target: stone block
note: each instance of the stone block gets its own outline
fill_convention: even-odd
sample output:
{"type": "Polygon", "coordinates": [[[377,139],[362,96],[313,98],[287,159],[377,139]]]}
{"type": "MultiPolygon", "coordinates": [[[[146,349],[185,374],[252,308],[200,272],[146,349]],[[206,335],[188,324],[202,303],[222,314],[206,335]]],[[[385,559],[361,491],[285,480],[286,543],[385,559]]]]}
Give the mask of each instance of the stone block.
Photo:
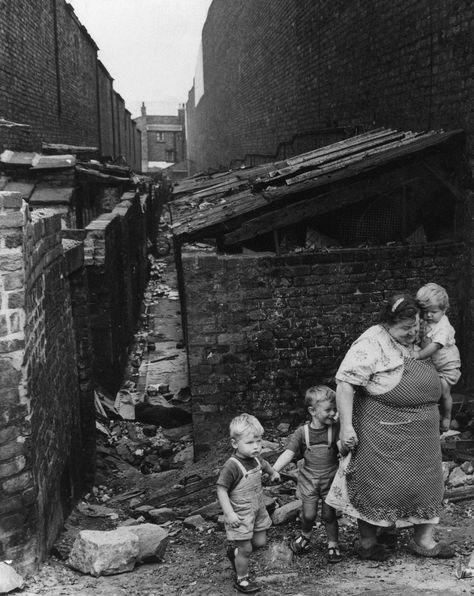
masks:
{"type": "Polygon", "coordinates": [[[11,228],[19,228],[23,226],[24,220],[24,216],[22,212],[8,211],[0,212],[0,229],[11,228]]]}
{"type": "Polygon", "coordinates": [[[24,584],[23,578],[17,573],[13,567],[3,562],[0,562],[0,593],[3,594],[22,588],[24,584]]]}
{"type": "Polygon", "coordinates": [[[67,562],[73,568],[83,573],[92,575],[96,577],[103,575],[113,575],[133,570],[140,553],[140,542],[136,532],[131,532],[128,527],[119,530],[105,531],[95,531],[85,530],[80,532],[74,543],[67,562]]]}
{"type": "Polygon", "coordinates": [[[272,515],[272,521],[274,525],[280,525],[296,519],[302,506],[302,502],[298,499],[299,500],[292,501],[282,506],[277,508],[272,515]]]}
{"type": "Polygon", "coordinates": [[[150,523],[143,523],[145,524],[129,525],[125,527],[118,527],[117,531],[121,530],[128,532],[133,532],[137,537],[139,541],[139,552],[137,556],[137,562],[142,562],[152,560],[162,560],[168,543],[168,531],[158,525],[150,523]]]}

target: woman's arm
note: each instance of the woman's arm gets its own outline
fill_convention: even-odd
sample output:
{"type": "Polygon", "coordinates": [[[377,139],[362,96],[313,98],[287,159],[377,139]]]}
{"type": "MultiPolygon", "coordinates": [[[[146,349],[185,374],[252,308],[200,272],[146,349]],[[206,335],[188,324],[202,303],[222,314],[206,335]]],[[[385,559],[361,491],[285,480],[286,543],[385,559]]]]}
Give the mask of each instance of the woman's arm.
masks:
{"type": "Polygon", "coordinates": [[[340,427],[340,438],[342,447],[351,449],[357,445],[358,439],[353,426],[352,417],[354,394],[354,389],[352,385],[346,382],[339,382],[336,389],[336,397],[337,409],[339,413],[340,427]]]}

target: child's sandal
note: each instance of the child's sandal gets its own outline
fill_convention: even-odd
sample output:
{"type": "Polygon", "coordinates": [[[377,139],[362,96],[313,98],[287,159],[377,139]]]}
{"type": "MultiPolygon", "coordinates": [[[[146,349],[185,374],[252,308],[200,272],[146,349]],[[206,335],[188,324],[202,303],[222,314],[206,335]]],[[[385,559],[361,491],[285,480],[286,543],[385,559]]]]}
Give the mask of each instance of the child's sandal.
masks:
{"type": "Polygon", "coordinates": [[[342,557],[338,547],[328,547],[327,558],[328,562],[331,563],[337,563],[341,561],[342,557]]]}
{"type": "Polygon", "coordinates": [[[257,583],[253,581],[247,576],[242,578],[235,580],[234,584],[237,590],[242,593],[254,593],[260,591],[260,587],[257,583]]]}
{"type": "Polygon", "coordinates": [[[308,553],[310,549],[310,539],[303,535],[300,535],[299,537],[290,543],[290,548],[296,555],[300,555],[308,553]]]}

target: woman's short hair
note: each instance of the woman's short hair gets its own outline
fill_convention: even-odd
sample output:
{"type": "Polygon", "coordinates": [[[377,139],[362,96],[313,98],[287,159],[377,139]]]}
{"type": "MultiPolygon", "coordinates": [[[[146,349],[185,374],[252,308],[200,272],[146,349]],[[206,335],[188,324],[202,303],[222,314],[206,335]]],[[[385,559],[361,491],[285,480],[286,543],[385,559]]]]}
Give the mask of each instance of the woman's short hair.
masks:
{"type": "Polygon", "coordinates": [[[421,308],[426,308],[431,305],[436,304],[443,310],[447,310],[449,307],[449,298],[445,289],[441,286],[435,283],[428,283],[419,289],[416,295],[417,302],[421,308]]]}
{"type": "Polygon", "coordinates": [[[305,394],[304,402],[306,407],[315,407],[319,403],[327,401],[335,402],[336,394],[331,388],[324,385],[319,385],[308,388],[305,394]]]}
{"type": "Polygon", "coordinates": [[[230,437],[233,439],[237,439],[248,432],[252,432],[256,435],[263,435],[264,431],[263,427],[259,421],[255,416],[245,413],[240,415],[233,418],[230,423],[229,427],[230,437]]]}
{"type": "Polygon", "coordinates": [[[421,311],[415,298],[407,294],[396,294],[390,298],[384,306],[380,314],[380,318],[381,322],[393,325],[401,321],[414,318],[421,311]]]}

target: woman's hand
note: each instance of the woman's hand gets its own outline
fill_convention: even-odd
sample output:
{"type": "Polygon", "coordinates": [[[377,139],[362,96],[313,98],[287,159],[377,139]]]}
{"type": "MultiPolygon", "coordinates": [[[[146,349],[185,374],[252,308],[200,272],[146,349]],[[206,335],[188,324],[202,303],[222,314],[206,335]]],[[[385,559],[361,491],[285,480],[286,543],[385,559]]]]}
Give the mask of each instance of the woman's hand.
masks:
{"type": "Polygon", "coordinates": [[[353,426],[351,425],[340,429],[340,438],[342,447],[351,450],[353,450],[358,443],[358,438],[353,426]]]}

